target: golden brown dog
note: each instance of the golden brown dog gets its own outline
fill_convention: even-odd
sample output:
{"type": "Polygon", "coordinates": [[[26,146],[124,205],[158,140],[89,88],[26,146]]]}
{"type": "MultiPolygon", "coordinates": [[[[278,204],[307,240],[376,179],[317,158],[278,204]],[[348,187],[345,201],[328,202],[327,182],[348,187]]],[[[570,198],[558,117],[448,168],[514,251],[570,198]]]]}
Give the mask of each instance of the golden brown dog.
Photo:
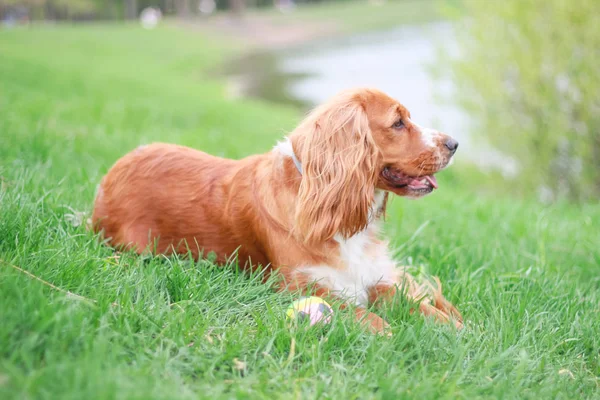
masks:
{"type": "Polygon", "coordinates": [[[421,312],[444,322],[452,322],[458,327],[462,326],[460,313],[441,295],[441,284],[419,284],[395,264],[388,254],[387,244],[378,237],[380,219],[385,210],[388,193],[412,197],[424,196],[438,187],[433,174],[447,166],[459,144],[447,135],[419,126],[411,120],[410,114],[399,102],[376,90],[360,89],[341,93],[325,104],[313,110],[287,138],[268,153],[249,157],[238,161],[215,157],[190,148],[167,144],[154,144],[140,147],[120,159],[102,180],[95,203],[93,221],[96,231],[101,231],[113,246],[142,252],[149,251],[165,254],[190,252],[196,257],[213,250],[221,263],[236,254],[242,266],[269,265],[268,271],[277,270],[283,278],[282,288],[304,289],[311,285],[318,296],[335,297],[355,306],[356,316],[374,332],[384,332],[388,324],[378,316],[365,310],[367,306],[391,300],[397,292],[417,301],[421,312]]]}

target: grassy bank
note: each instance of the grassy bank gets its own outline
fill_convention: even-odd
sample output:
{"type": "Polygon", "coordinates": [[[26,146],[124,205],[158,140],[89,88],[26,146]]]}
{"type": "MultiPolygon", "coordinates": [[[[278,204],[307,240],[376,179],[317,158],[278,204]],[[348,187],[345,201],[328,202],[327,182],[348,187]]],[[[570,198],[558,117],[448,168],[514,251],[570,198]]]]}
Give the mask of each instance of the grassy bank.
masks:
{"type": "Polygon", "coordinates": [[[81,28],[41,28],[0,32],[0,260],[0,398],[123,398],[362,398],[553,398],[598,397],[599,351],[598,288],[600,207],[561,205],[546,207],[533,202],[480,197],[450,170],[439,175],[440,191],[420,202],[394,198],[386,224],[398,261],[440,276],[451,299],[467,319],[467,329],[459,333],[410,314],[402,301],[386,313],[395,334],[391,339],[364,334],[344,312],[337,313],[332,327],[324,332],[288,330],[282,317],[292,295],[275,293],[254,278],[202,261],[194,264],[176,259],[143,259],[127,255],[118,258],[76,223],[80,212],[89,212],[96,185],[114,160],[137,145],[156,140],[180,143],[234,158],[268,150],[301,118],[294,109],[260,103],[227,99],[222,84],[208,79],[203,71],[219,64],[230,50],[190,32],[164,28],[147,32],[134,27],[100,26],[81,28]],[[42,283],[14,267],[20,268],[57,287],[85,297],[77,298],[42,283]]]}
{"type": "Polygon", "coordinates": [[[273,7],[259,8],[250,8],[237,20],[227,12],[220,12],[207,17],[198,17],[185,21],[175,19],[170,22],[211,35],[228,36],[230,40],[242,45],[247,50],[282,49],[309,44],[315,41],[376,30],[384,30],[406,25],[420,24],[447,19],[451,10],[459,10],[459,0],[401,0],[376,3],[360,0],[348,1],[301,3],[296,6],[292,12],[282,12],[273,7]]]}
{"type": "Polygon", "coordinates": [[[272,8],[253,12],[249,15],[269,17],[275,22],[281,24],[287,24],[295,22],[303,22],[310,23],[319,22],[333,24],[339,27],[341,32],[348,33],[378,29],[379,30],[393,27],[404,24],[416,24],[434,21],[444,18],[443,7],[448,7],[459,2],[452,0],[398,0],[378,3],[363,1],[328,2],[312,4],[301,4],[297,6],[293,13],[282,13],[272,8]]]}

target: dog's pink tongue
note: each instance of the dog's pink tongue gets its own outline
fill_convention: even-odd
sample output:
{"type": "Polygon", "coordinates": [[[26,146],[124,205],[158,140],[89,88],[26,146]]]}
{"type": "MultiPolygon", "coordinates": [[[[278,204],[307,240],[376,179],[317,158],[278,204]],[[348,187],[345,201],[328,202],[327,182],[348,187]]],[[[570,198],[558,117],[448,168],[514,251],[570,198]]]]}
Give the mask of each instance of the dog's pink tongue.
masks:
{"type": "Polygon", "coordinates": [[[425,176],[425,177],[428,181],[433,187],[433,188],[437,189],[438,187],[437,181],[435,177],[433,175],[431,176],[425,176]]]}
{"type": "Polygon", "coordinates": [[[414,188],[419,189],[423,188],[427,188],[430,186],[425,183],[421,181],[424,179],[435,189],[439,188],[438,187],[437,181],[434,176],[424,176],[420,178],[414,178],[410,181],[409,185],[414,188]]]}

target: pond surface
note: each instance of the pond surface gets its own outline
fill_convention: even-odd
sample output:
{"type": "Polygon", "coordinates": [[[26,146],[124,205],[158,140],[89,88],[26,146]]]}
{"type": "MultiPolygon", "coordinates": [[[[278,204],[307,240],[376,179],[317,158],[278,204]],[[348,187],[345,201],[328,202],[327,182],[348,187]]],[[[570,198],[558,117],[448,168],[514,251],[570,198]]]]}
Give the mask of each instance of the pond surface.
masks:
{"type": "Polygon", "coordinates": [[[413,120],[423,126],[434,128],[449,134],[460,142],[459,156],[480,165],[499,169],[509,175],[514,175],[518,169],[514,161],[485,145],[484,141],[474,137],[468,115],[449,101],[456,88],[448,78],[434,78],[433,71],[437,68],[438,52],[441,48],[453,54],[459,54],[451,25],[447,23],[434,23],[425,25],[399,27],[395,29],[313,42],[302,47],[271,53],[258,53],[244,59],[229,73],[232,78],[232,90],[239,95],[255,96],[278,102],[289,102],[308,108],[325,101],[334,94],[344,89],[362,86],[376,87],[397,99],[409,109],[413,120]]]}

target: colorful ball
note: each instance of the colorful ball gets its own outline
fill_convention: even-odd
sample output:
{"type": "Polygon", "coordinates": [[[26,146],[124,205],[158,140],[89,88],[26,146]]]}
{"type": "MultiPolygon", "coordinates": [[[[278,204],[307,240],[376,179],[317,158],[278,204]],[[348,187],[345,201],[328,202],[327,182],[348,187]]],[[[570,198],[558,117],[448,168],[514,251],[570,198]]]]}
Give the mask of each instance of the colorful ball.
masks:
{"type": "Polygon", "coordinates": [[[315,296],[303,297],[293,302],[289,307],[286,313],[287,318],[290,320],[294,320],[300,323],[308,321],[310,326],[320,323],[327,324],[331,322],[333,310],[329,304],[324,300],[315,296]]]}

